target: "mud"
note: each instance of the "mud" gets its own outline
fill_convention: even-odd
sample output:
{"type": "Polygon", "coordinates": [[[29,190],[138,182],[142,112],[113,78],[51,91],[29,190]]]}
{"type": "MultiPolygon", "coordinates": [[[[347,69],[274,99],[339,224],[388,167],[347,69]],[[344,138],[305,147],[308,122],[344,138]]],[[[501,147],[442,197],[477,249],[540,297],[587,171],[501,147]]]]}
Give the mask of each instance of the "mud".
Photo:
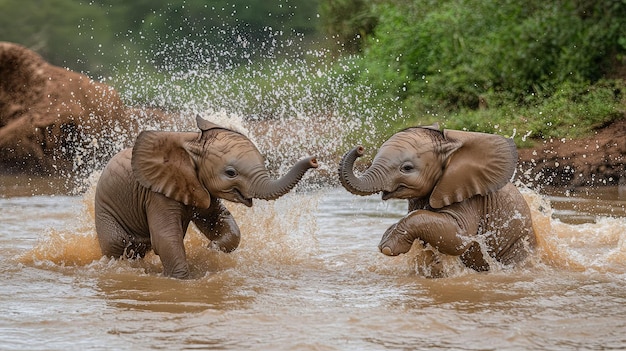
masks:
{"type": "Polygon", "coordinates": [[[579,139],[553,139],[538,141],[534,147],[519,149],[519,178],[525,182],[533,182],[547,185],[571,187],[611,185],[621,185],[626,186],[626,117],[594,131],[594,135],[579,139]]]}

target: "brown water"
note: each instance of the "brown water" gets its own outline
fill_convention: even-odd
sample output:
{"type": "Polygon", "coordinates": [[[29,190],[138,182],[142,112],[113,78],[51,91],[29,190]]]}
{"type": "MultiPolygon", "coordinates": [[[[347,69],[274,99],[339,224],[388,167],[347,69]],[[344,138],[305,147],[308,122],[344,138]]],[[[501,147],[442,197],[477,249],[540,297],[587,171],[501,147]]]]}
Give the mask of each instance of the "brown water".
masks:
{"type": "Polygon", "coordinates": [[[152,254],[140,261],[118,261],[102,258],[95,240],[91,191],[79,196],[60,196],[46,180],[7,177],[0,179],[0,350],[147,350],[151,349],[290,350],[393,350],[446,349],[468,350],[539,349],[543,350],[626,349],[626,200],[616,188],[590,189],[568,193],[558,189],[543,190],[541,194],[524,191],[533,211],[541,246],[537,255],[527,267],[478,273],[463,268],[455,259],[444,260],[446,278],[430,279],[420,276],[420,251],[416,246],[407,254],[391,258],[378,253],[376,246],[384,230],[406,212],[405,201],[382,202],[379,197],[356,197],[340,189],[329,188],[311,192],[292,193],[274,202],[257,201],[252,209],[228,204],[240,225],[243,237],[241,247],[230,255],[208,250],[207,241],[192,229],[185,241],[194,279],[183,281],[161,277],[160,260],[152,254]]]}

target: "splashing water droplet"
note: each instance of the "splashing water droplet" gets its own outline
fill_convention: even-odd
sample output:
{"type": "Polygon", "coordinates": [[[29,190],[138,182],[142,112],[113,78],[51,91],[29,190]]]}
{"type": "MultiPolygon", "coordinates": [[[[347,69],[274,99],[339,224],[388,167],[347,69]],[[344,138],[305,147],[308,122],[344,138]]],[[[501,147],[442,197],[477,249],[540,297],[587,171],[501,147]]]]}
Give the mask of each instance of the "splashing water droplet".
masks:
{"type": "MultiPolygon", "coordinates": [[[[194,119],[197,114],[217,123],[244,133],[254,141],[273,167],[272,172],[283,173],[298,159],[310,155],[315,155],[320,162],[320,169],[306,175],[304,181],[321,177],[334,183],[337,162],[342,154],[354,144],[379,141],[375,125],[385,125],[402,115],[402,110],[372,102],[376,95],[371,87],[354,83],[350,78],[356,67],[349,57],[336,61],[326,49],[313,50],[299,47],[289,34],[267,28],[267,39],[260,43],[250,43],[245,34],[234,29],[224,30],[227,37],[238,38],[232,42],[215,43],[203,42],[202,38],[186,39],[174,44],[164,44],[156,51],[139,53],[145,62],[138,64],[127,63],[118,69],[119,75],[113,79],[124,101],[133,106],[141,105],[166,111],[169,117],[159,121],[149,120],[141,112],[132,116],[141,129],[184,130],[195,130],[194,119]]],[[[112,137],[107,148],[112,154],[127,145],[127,134],[121,133],[119,138],[112,137]]],[[[84,150],[83,155],[94,150],[84,150]]]]}

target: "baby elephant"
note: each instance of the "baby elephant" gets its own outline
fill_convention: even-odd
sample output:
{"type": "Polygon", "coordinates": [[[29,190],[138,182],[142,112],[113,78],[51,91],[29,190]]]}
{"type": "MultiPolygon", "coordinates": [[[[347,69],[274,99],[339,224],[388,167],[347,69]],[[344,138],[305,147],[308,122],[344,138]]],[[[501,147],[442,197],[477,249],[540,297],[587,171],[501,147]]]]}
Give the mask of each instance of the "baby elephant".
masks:
{"type": "Polygon", "coordinates": [[[309,169],[318,167],[316,159],[311,157],[299,161],[288,173],[278,180],[271,180],[263,157],[251,141],[242,134],[219,126],[198,117],[197,124],[201,132],[171,132],[145,131],[138,135],[134,148],[124,150],[113,157],[103,171],[97,185],[95,199],[95,221],[98,240],[104,256],[134,258],[143,257],[151,248],[160,256],[166,277],[187,278],[189,271],[183,241],[188,226],[191,220],[210,241],[213,248],[228,252],[237,248],[240,240],[240,229],[230,213],[219,200],[223,199],[252,206],[252,198],[275,199],[289,192],[309,169]]]}
{"type": "Polygon", "coordinates": [[[369,168],[359,178],[353,174],[354,161],[363,154],[363,148],[359,146],[346,153],[341,160],[339,172],[341,183],[350,192],[357,195],[368,195],[382,191],[382,200],[394,198],[408,199],[408,214],[386,231],[378,247],[385,255],[396,255],[408,252],[415,240],[429,244],[441,254],[459,256],[466,266],[478,271],[489,271],[489,262],[483,255],[482,245],[488,255],[507,266],[524,260],[536,244],[529,207],[522,195],[510,181],[515,169],[518,156],[514,141],[496,135],[450,130],[439,131],[436,126],[408,128],[397,133],[383,143],[369,168]]]}

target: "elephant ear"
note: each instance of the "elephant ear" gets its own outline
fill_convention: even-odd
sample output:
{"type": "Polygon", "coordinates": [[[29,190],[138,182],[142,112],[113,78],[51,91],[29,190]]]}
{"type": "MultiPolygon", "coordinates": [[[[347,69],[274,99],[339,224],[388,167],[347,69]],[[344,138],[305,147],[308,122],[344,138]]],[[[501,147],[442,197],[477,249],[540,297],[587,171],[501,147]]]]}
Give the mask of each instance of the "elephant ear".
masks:
{"type": "Polygon", "coordinates": [[[419,128],[429,129],[431,130],[440,131],[440,127],[438,122],[436,122],[431,125],[427,126],[420,126],[419,128]]]}
{"type": "Polygon", "coordinates": [[[219,131],[229,131],[235,133],[242,134],[236,131],[219,125],[207,120],[203,119],[200,115],[196,115],[196,122],[199,129],[201,130],[203,139],[208,139],[210,134],[219,133],[219,131]]]}
{"type": "Polygon", "coordinates": [[[196,115],[196,119],[197,127],[203,132],[210,131],[208,130],[215,129],[226,129],[212,122],[206,120],[201,117],[200,115],[196,115]]]}
{"type": "Polygon", "coordinates": [[[198,133],[184,133],[149,131],[143,131],[137,137],[132,156],[132,166],[133,172],[141,185],[152,190],[184,204],[201,208],[208,208],[210,204],[210,194],[201,184],[198,178],[195,163],[189,151],[185,148],[186,144],[193,143],[198,137],[198,133]]]}
{"type": "Polygon", "coordinates": [[[509,182],[514,173],[518,156],[516,147],[512,139],[492,134],[451,130],[444,130],[444,151],[447,145],[447,164],[440,179],[435,186],[429,200],[431,207],[440,208],[469,198],[475,195],[486,195],[501,188],[509,182]]]}

